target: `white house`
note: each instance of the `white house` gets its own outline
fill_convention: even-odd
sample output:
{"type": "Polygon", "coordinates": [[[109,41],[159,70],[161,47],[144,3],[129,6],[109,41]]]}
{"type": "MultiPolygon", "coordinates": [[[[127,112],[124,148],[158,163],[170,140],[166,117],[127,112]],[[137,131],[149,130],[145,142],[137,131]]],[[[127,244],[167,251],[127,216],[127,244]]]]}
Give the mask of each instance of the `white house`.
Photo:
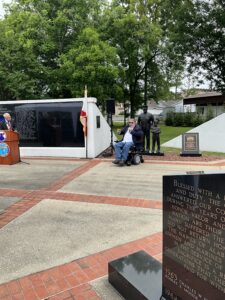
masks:
{"type": "Polygon", "coordinates": [[[214,116],[217,116],[225,112],[225,96],[218,92],[206,92],[208,93],[204,93],[197,95],[190,96],[183,99],[184,105],[184,106],[189,105],[195,105],[196,107],[196,111],[200,114],[204,116],[206,116],[210,108],[212,111],[214,116]]]}

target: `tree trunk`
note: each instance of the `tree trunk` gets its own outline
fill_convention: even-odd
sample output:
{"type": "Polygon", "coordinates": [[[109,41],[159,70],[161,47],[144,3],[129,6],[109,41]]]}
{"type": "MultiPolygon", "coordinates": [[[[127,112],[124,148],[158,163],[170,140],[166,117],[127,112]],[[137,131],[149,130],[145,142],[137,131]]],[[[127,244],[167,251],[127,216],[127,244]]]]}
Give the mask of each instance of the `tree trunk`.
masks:
{"type": "Polygon", "coordinates": [[[144,105],[147,105],[147,82],[148,72],[147,63],[145,63],[145,69],[144,84],[144,105]]]}

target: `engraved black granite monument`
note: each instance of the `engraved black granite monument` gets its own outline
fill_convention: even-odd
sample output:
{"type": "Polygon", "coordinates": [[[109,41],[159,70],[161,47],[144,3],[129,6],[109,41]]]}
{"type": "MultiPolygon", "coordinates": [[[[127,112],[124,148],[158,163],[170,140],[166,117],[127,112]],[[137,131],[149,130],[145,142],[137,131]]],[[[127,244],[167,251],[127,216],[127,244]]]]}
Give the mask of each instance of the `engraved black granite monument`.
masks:
{"type": "Polygon", "coordinates": [[[170,176],[164,176],[163,181],[163,297],[167,300],[220,300],[225,299],[225,189],[224,185],[225,181],[225,174],[205,174],[170,176]]]}
{"type": "Polygon", "coordinates": [[[211,173],[195,172],[183,175],[163,176],[163,247],[162,284],[160,278],[161,274],[161,264],[145,253],[138,252],[109,263],[109,282],[128,300],[217,300],[225,300],[225,185],[225,174],[220,172],[212,174],[211,173]],[[154,274],[157,270],[158,277],[154,274]]]}

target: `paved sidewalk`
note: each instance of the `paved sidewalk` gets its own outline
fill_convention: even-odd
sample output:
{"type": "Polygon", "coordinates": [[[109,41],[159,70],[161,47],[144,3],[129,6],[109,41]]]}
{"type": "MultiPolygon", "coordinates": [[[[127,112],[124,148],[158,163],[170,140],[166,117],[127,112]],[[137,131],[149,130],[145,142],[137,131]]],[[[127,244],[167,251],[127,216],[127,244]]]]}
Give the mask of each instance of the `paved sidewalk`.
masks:
{"type": "Polygon", "coordinates": [[[225,171],[225,160],[206,161],[200,160],[190,161],[173,161],[157,160],[147,157],[145,163],[137,166],[125,167],[119,167],[112,164],[110,159],[95,159],[91,160],[75,159],[23,158],[22,163],[11,166],[0,166],[2,176],[0,182],[0,300],[11,300],[15,299],[28,300],[57,300],[61,299],[90,300],[102,299],[107,300],[123,299],[107,281],[107,266],[109,261],[140,250],[144,250],[158,260],[162,259],[162,175],[183,173],[187,171],[225,171]]]}

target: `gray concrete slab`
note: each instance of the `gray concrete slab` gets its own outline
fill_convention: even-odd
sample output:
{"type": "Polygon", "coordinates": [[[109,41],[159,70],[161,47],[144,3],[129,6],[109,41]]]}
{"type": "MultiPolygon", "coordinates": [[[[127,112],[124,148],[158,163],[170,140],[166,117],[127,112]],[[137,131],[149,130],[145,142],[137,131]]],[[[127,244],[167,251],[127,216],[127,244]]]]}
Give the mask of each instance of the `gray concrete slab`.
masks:
{"type": "Polygon", "coordinates": [[[162,175],[168,175],[184,173],[188,171],[211,170],[216,169],[217,171],[220,167],[208,166],[184,165],[158,164],[153,164],[145,163],[137,166],[121,167],[114,165],[110,162],[103,162],[96,166],[69,183],[62,188],[61,191],[66,192],[72,192],[88,194],[112,196],[137,198],[157,200],[162,200],[162,175]]]}
{"type": "Polygon", "coordinates": [[[0,184],[0,188],[26,189],[31,190],[44,188],[65,174],[82,165],[85,162],[79,161],[74,161],[52,160],[32,160],[26,159],[20,163],[13,165],[1,165],[1,173],[5,175],[1,177],[0,184]]]}
{"type": "Polygon", "coordinates": [[[100,278],[91,282],[91,285],[96,292],[99,296],[101,300],[120,300],[124,299],[117,291],[108,281],[108,276],[107,276],[100,278]]]}
{"type": "Polygon", "coordinates": [[[1,215],[4,211],[6,209],[12,205],[13,204],[17,202],[22,198],[18,197],[12,197],[0,196],[0,213],[1,215]]]}
{"type": "Polygon", "coordinates": [[[162,211],[158,210],[97,204],[61,201],[55,200],[44,200],[0,230],[0,269],[5,271],[0,273],[0,283],[6,282],[11,280],[77,259],[122,244],[162,231],[162,211]]]}

